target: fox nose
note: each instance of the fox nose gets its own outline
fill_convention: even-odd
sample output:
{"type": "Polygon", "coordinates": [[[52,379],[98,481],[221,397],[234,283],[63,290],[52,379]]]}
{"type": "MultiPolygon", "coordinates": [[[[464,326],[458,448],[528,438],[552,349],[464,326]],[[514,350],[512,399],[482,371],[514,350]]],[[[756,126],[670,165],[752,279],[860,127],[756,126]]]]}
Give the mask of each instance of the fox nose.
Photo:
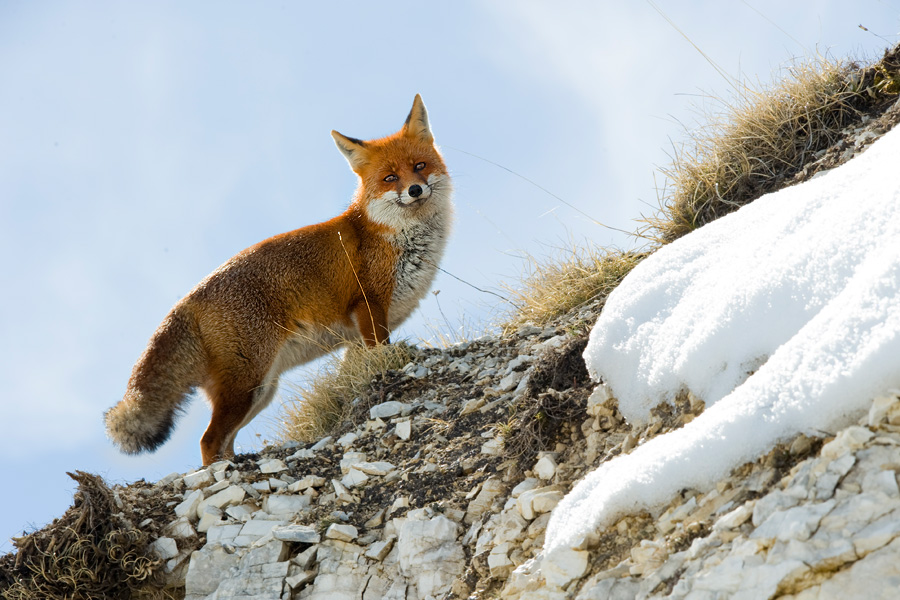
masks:
{"type": "Polygon", "coordinates": [[[421,186],[417,184],[414,184],[409,187],[408,192],[409,196],[414,197],[412,198],[417,198],[421,195],[423,190],[421,186]]]}

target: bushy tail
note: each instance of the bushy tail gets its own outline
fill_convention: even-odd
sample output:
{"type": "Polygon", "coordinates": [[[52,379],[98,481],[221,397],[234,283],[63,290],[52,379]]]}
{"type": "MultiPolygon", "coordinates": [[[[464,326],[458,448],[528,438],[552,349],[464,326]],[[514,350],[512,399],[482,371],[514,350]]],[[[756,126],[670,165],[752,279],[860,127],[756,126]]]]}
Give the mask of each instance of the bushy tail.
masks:
{"type": "Polygon", "coordinates": [[[191,391],[202,383],[205,360],[198,328],[192,315],[181,306],[176,306],[157,329],[144,352],[135,365],[123,399],[104,414],[108,436],[124,453],[132,454],[155,450],[168,439],[191,391]]]}

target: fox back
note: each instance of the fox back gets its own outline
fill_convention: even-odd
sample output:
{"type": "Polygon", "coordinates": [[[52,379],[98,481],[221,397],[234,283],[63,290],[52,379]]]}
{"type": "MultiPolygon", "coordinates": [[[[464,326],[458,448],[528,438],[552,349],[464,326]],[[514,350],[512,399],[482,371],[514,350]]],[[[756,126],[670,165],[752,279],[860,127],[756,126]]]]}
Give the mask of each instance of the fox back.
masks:
{"type": "Polygon", "coordinates": [[[359,178],[359,186],[346,212],[330,220],[275,236],[239,253],[203,280],[170,311],[134,367],[124,398],[105,414],[108,435],[126,454],[154,450],[168,438],[186,399],[195,388],[203,389],[212,406],[212,419],[200,442],[203,464],[232,455],[235,434],[271,402],[283,371],[318,357],[349,341],[360,340],[369,345],[389,342],[390,332],[410,316],[431,286],[449,234],[452,219],[451,184],[443,159],[435,146],[424,104],[418,94],[402,130],[385,138],[363,141],[332,131],[335,142],[359,178]]]}

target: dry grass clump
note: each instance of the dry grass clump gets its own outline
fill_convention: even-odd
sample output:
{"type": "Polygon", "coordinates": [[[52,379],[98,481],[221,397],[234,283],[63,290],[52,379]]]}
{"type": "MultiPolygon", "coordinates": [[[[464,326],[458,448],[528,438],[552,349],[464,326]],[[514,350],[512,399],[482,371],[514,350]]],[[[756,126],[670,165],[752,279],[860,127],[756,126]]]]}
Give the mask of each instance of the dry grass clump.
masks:
{"type": "Polygon", "coordinates": [[[284,440],[307,442],[315,441],[328,434],[348,416],[352,407],[352,401],[365,393],[375,377],[389,370],[401,368],[410,362],[414,355],[411,347],[404,342],[384,344],[370,348],[357,344],[349,345],[343,355],[335,354],[329,358],[319,374],[298,390],[298,396],[285,404],[281,419],[279,436],[284,440]]]}
{"type": "Polygon", "coordinates": [[[578,248],[572,247],[556,258],[540,261],[530,256],[530,271],[518,288],[506,287],[509,293],[520,308],[503,327],[504,331],[514,329],[528,322],[541,326],[552,320],[599,298],[603,300],[648,253],[601,248],[578,248]]]}
{"type": "Polygon", "coordinates": [[[783,186],[816,154],[840,140],[843,130],[860,119],[862,113],[895,92],[897,80],[886,54],[884,61],[862,70],[855,64],[819,58],[796,64],[771,88],[741,85],[730,102],[724,102],[722,113],[708,115],[709,123],[691,134],[689,147],[677,150],[672,164],[662,171],[669,182],[662,192],[662,210],[654,217],[642,219],[647,225],[643,232],[663,243],[667,243],[758,198],[783,186]]]}
{"type": "Polygon", "coordinates": [[[129,501],[108,487],[99,476],[79,471],[68,475],[78,483],[73,505],[62,517],[43,529],[13,540],[18,552],[0,558],[0,597],[9,600],[80,600],[114,598],[128,599],[133,597],[164,598],[170,595],[154,586],[164,562],[146,552],[153,538],[135,522],[137,518],[129,501]]]}

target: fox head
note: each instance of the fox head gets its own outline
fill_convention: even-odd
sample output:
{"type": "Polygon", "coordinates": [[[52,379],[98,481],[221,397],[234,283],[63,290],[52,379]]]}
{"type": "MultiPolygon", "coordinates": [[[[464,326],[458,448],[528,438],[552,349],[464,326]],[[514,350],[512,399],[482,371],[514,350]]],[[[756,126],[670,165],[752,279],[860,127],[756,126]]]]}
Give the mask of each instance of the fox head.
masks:
{"type": "Polygon", "coordinates": [[[336,144],[360,180],[355,200],[362,205],[371,220],[394,229],[405,229],[432,216],[436,213],[449,211],[451,184],[443,159],[435,146],[426,109],[421,97],[417,93],[410,113],[399,132],[383,138],[365,141],[345,136],[336,131],[331,131],[336,144]]]}

